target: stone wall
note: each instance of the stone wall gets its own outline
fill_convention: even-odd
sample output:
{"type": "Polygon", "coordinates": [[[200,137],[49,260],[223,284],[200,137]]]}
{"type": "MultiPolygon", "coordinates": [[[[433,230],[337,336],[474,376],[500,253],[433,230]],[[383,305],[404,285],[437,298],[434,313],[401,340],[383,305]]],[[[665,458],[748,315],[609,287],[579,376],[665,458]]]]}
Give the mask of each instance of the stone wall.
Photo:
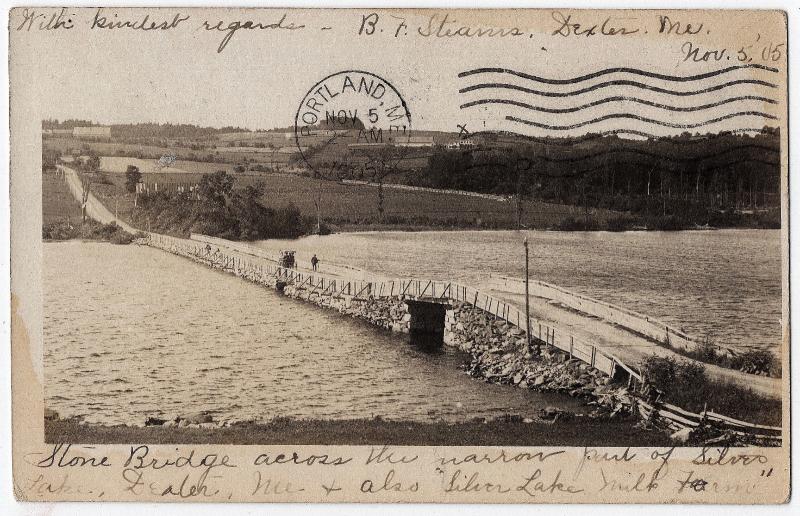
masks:
{"type": "Polygon", "coordinates": [[[289,284],[284,287],[283,294],[292,298],[315,304],[318,306],[335,310],[345,315],[361,319],[381,328],[408,334],[411,316],[407,306],[401,298],[379,298],[357,299],[352,296],[335,296],[329,293],[323,294],[308,288],[299,288],[294,285],[289,284]]]}

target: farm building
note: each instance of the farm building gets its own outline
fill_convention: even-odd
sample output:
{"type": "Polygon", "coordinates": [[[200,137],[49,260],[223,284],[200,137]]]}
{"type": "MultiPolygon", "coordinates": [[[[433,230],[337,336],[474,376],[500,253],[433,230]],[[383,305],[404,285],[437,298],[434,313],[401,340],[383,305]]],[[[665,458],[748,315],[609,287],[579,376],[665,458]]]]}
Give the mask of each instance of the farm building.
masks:
{"type": "Polygon", "coordinates": [[[73,132],[73,136],[81,138],[104,139],[110,138],[111,134],[111,127],[107,126],[90,126],[86,127],[74,127],[73,132]]]}

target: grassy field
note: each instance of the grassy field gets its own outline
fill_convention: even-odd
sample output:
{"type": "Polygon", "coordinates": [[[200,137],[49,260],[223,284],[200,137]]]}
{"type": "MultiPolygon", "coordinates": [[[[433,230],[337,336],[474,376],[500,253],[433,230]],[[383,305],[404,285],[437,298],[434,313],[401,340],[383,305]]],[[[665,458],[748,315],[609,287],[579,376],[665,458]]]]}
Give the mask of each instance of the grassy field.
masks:
{"type": "MultiPolygon", "coordinates": [[[[154,159],[144,159],[128,157],[104,157],[99,158],[101,159],[100,169],[106,172],[124,174],[127,170],[127,166],[132,165],[138,167],[141,173],[146,174],[158,173],[181,174],[195,174],[212,173],[218,170],[223,170],[230,173],[233,172],[234,166],[228,163],[216,163],[182,160],[177,161],[175,164],[164,168],[158,166],[158,161],[154,159]]],[[[149,180],[148,176],[144,179],[149,180]]]]}
{"type": "Polygon", "coordinates": [[[125,143],[86,141],[73,138],[48,138],[43,140],[43,148],[57,150],[62,154],[70,154],[74,152],[85,153],[84,148],[88,147],[93,153],[99,156],[129,156],[147,159],[158,159],[166,155],[175,155],[179,160],[200,161],[221,164],[244,164],[248,166],[260,164],[270,166],[277,164],[285,169],[292,154],[279,152],[271,153],[237,152],[234,148],[230,150],[224,147],[206,147],[199,149],[175,146],[165,147],[125,143]]]}
{"type": "Polygon", "coordinates": [[[71,193],[65,183],[62,177],[56,175],[55,171],[51,170],[42,174],[42,204],[43,224],[68,221],[76,223],[82,220],[80,205],[71,193]]]}
{"type": "MultiPolygon", "coordinates": [[[[239,187],[261,181],[265,184],[265,193],[261,200],[262,205],[275,208],[295,204],[304,216],[316,217],[315,200],[319,198],[323,220],[336,229],[350,231],[384,229],[469,229],[516,228],[517,209],[515,200],[502,200],[442,192],[400,190],[384,187],[384,214],[382,222],[378,209],[378,190],[377,186],[344,184],[293,174],[233,174],[239,187]]],[[[534,201],[524,201],[522,221],[524,227],[542,229],[552,228],[568,217],[580,217],[583,213],[582,208],[534,201]]],[[[124,175],[108,173],[92,186],[92,191],[104,200],[109,209],[113,209],[114,202],[118,202],[120,216],[129,222],[134,196],[124,192],[124,175]]],[[[201,173],[149,173],[142,179],[150,184],[158,183],[160,191],[169,190],[171,184],[193,184],[200,180],[201,173]]],[[[592,209],[592,216],[603,221],[614,213],[609,211],[592,209]]]]}

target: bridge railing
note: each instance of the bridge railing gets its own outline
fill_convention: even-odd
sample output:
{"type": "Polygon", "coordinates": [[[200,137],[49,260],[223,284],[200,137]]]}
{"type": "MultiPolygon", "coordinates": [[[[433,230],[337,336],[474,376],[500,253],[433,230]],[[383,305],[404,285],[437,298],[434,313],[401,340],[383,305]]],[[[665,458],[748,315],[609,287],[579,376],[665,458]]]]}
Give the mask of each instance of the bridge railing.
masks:
{"type": "MultiPolygon", "coordinates": [[[[184,239],[150,232],[151,242],[159,247],[216,265],[226,270],[237,271],[246,276],[271,277],[319,294],[350,296],[357,299],[392,297],[427,298],[464,302],[531,333],[532,337],[545,344],[561,350],[610,376],[615,374],[619,366],[640,383],[641,375],[611,354],[566,332],[560,331],[551,324],[531,317],[526,326],[524,312],[514,305],[473,288],[454,282],[436,280],[404,279],[377,281],[347,279],[337,276],[282,267],[265,256],[260,257],[234,247],[225,246],[225,251],[208,248],[209,242],[204,245],[202,241],[184,239]]],[[[221,241],[215,243],[224,246],[221,241]]]]}
{"type": "MultiPolygon", "coordinates": [[[[569,307],[591,315],[600,317],[607,321],[635,331],[652,339],[664,342],[669,342],[670,346],[691,350],[705,344],[700,338],[688,334],[681,329],[649,316],[609,303],[538,280],[531,280],[530,284],[537,296],[557,301],[569,307]]],[[[497,289],[524,295],[524,280],[500,275],[492,275],[490,283],[497,289]]],[[[716,351],[729,355],[736,355],[735,351],[728,346],[720,345],[715,345],[716,351]]]]}
{"type": "MultiPolygon", "coordinates": [[[[613,377],[619,368],[624,370],[631,381],[642,384],[641,374],[611,354],[566,332],[562,332],[548,323],[530,318],[526,324],[524,312],[513,305],[471,287],[457,283],[433,280],[405,279],[379,281],[355,280],[313,272],[284,268],[269,260],[265,260],[251,254],[242,254],[230,249],[211,251],[199,242],[149,232],[149,243],[156,247],[234,272],[239,275],[254,281],[265,283],[267,279],[278,279],[321,294],[350,296],[357,299],[400,297],[435,299],[462,302],[480,309],[500,319],[527,331],[543,345],[555,347],[613,377]]],[[[780,442],[783,428],[751,424],[708,411],[701,414],[695,414],[665,403],[655,407],[639,401],[639,409],[644,417],[649,417],[654,411],[674,429],[698,426],[702,420],[710,421],[738,433],[747,433],[763,439],[780,442]]]]}

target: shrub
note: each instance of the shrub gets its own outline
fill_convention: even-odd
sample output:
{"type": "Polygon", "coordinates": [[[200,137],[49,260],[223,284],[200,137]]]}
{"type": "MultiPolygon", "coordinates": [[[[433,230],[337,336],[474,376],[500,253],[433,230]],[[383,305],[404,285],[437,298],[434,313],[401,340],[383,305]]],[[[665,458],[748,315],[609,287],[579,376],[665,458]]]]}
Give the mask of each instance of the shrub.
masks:
{"type": "Polygon", "coordinates": [[[119,230],[111,236],[110,240],[109,240],[112,244],[125,245],[129,244],[133,241],[134,237],[133,235],[129,233],[122,230],[119,230]]]}
{"type": "Polygon", "coordinates": [[[689,360],[677,362],[675,370],[675,377],[674,388],[679,388],[687,392],[700,392],[706,387],[707,381],[706,371],[704,366],[697,362],[689,360]]]}
{"type": "Polygon", "coordinates": [[[139,182],[141,182],[142,174],[139,169],[139,168],[133,165],[128,165],[125,175],[126,179],[125,186],[126,191],[130,193],[136,192],[136,188],[139,182]]]}
{"type": "Polygon", "coordinates": [[[675,386],[677,361],[672,357],[661,357],[654,354],[646,357],[642,364],[642,373],[646,382],[658,390],[668,395],[671,389],[675,386]]]}
{"type": "Polygon", "coordinates": [[[744,372],[753,374],[766,373],[771,376],[780,377],[781,373],[779,362],[774,354],[766,350],[750,350],[736,355],[731,358],[731,367],[744,372]]]}
{"type": "Polygon", "coordinates": [[[722,381],[709,378],[703,365],[690,360],[677,360],[672,357],[662,357],[651,354],[641,364],[642,372],[647,383],[664,394],[666,401],[690,411],[699,413],[706,408],[739,419],[766,424],[779,424],[781,419],[781,399],[767,398],[756,393],[752,389],[726,381],[722,381]]]}
{"type": "Polygon", "coordinates": [[[554,229],[562,231],[594,231],[599,229],[599,223],[594,218],[576,218],[571,216],[563,219],[556,225],[554,229]]]}
{"type": "Polygon", "coordinates": [[[707,335],[701,343],[700,343],[695,351],[696,358],[702,361],[712,363],[718,363],[720,357],[717,353],[716,347],[707,335]]]}
{"type": "Polygon", "coordinates": [[[44,224],[42,228],[42,238],[45,240],[65,240],[70,239],[76,236],[76,232],[75,228],[66,222],[52,222],[54,223],[44,224]]]}
{"type": "Polygon", "coordinates": [[[631,229],[635,224],[636,220],[633,216],[623,214],[618,216],[612,217],[607,220],[606,224],[608,231],[626,231],[631,229]]]}

